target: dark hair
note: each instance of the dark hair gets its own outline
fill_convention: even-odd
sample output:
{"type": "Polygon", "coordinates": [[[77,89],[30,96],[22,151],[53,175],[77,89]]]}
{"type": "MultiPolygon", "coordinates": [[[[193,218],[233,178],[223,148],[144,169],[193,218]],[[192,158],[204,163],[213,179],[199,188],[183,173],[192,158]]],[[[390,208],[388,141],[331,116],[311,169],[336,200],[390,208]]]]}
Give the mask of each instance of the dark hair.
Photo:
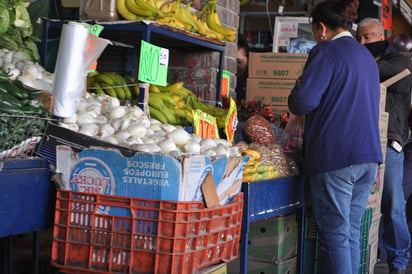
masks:
{"type": "Polygon", "coordinates": [[[247,57],[249,54],[249,46],[247,41],[243,35],[239,33],[238,36],[238,49],[243,48],[245,51],[247,57]]]}
{"type": "Polygon", "coordinates": [[[318,4],[315,8],[312,13],[312,23],[319,27],[321,22],[331,29],[336,31],[339,27],[349,31],[352,27],[353,22],[358,18],[358,12],[359,0],[328,0],[318,4]]]}

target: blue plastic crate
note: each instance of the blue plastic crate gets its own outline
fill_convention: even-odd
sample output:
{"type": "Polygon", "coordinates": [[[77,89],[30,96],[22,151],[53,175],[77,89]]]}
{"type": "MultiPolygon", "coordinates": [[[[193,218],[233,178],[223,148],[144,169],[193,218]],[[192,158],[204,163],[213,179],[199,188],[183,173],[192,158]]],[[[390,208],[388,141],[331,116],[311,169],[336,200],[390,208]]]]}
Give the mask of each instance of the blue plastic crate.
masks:
{"type": "Polygon", "coordinates": [[[0,167],[0,238],[20,234],[43,230],[52,227],[53,223],[55,195],[55,189],[54,184],[50,181],[48,165],[46,159],[32,159],[0,160],[0,167]]]}

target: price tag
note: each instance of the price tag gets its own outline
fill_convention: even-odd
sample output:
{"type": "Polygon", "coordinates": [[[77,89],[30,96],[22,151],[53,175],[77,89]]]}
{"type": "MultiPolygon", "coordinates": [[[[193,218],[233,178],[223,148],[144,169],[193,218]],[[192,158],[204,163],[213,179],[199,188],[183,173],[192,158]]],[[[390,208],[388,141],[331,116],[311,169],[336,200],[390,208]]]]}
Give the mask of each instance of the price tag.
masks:
{"type": "MultiPolygon", "coordinates": [[[[230,72],[225,70],[223,70],[222,73],[221,91],[221,97],[223,98],[227,98],[229,97],[230,83],[230,72]]],[[[218,72],[220,71],[218,70],[217,70],[218,72]]]]}
{"type": "Polygon", "coordinates": [[[169,50],[151,44],[147,42],[142,40],[141,42],[140,57],[139,62],[138,81],[150,83],[162,86],[167,86],[167,77],[169,54],[169,50]]]}
{"type": "Polygon", "coordinates": [[[192,110],[193,118],[194,132],[198,135],[203,139],[210,138],[219,138],[218,127],[217,128],[216,118],[200,110],[192,110]]]}
{"type": "Polygon", "coordinates": [[[237,107],[235,101],[232,99],[230,99],[230,105],[227,116],[225,122],[225,128],[224,128],[226,136],[228,141],[233,142],[235,133],[238,123],[237,111],[237,107]]]}

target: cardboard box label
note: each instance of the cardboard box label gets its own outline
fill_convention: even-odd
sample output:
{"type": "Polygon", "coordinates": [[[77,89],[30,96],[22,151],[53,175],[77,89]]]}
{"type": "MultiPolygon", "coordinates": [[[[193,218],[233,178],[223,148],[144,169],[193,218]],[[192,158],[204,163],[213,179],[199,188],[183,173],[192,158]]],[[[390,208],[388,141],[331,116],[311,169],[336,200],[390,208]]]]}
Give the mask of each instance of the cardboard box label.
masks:
{"type": "Polygon", "coordinates": [[[167,154],[157,153],[146,153],[136,152],[133,156],[125,157],[119,150],[111,148],[92,147],[75,154],[69,146],[56,146],[56,165],[58,172],[62,174],[63,189],[91,193],[160,200],[179,201],[202,201],[203,197],[200,187],[207,175],[212,172],[220,203],[224,204],[240,191],[244,166],[249,158],[240,156],[236,157],[221,157],[213,158],[202,155],[197,155],[186,157],[181,161],[167,154]]]}
{"type": "Polygon", "coordinates": [[[308,56],[307,54],[287,53],[277,53],[269,52],[261,53],[251,52],[249,55],[249,77],[254,78],[268,78],[291,79],[298,79],[302,72],[308,56]]]}
{"type": "Polygon", "coordinates": [[[265,104],[272,105],[287,105],[288,96],[295,85],[295,80],[268,79],[255,78],[247,78],[247,84],[246,99],[249,101],[261,101],[265,104]]]}

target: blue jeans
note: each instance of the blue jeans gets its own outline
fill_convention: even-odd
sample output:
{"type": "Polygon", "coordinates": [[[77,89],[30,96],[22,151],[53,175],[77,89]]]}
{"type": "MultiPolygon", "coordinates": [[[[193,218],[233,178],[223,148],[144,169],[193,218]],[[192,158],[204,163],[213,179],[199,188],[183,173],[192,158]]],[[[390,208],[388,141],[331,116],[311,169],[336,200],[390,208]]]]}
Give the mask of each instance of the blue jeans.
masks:
{"type": "Polygon", "coordinates": [[[388,145],[386,154],[383,189],[382,202],[381,209],[383,221],[383,232],[380,245],[386,252],[387,260],[389,267],[393,268],[406,269],[410,256],[409,252],[410,242],[410,236],[405,213],[406,202],[404,196],[403,188],[402,184],[403,180],[404,158],[404,152],[398,153],[388,145]]]}
{"type": "Polygon", "coordinates": [[[311,196],[315,219],[317,225],[321,256],[321,273],[330,274],[358,274],[360,259],[360,229],[362,216],[366,208],[372,185],[376,179],[378,165],[375,163],[366,163],[364,164],[354,165],[337,170],[310,177],[311,196]]]}

